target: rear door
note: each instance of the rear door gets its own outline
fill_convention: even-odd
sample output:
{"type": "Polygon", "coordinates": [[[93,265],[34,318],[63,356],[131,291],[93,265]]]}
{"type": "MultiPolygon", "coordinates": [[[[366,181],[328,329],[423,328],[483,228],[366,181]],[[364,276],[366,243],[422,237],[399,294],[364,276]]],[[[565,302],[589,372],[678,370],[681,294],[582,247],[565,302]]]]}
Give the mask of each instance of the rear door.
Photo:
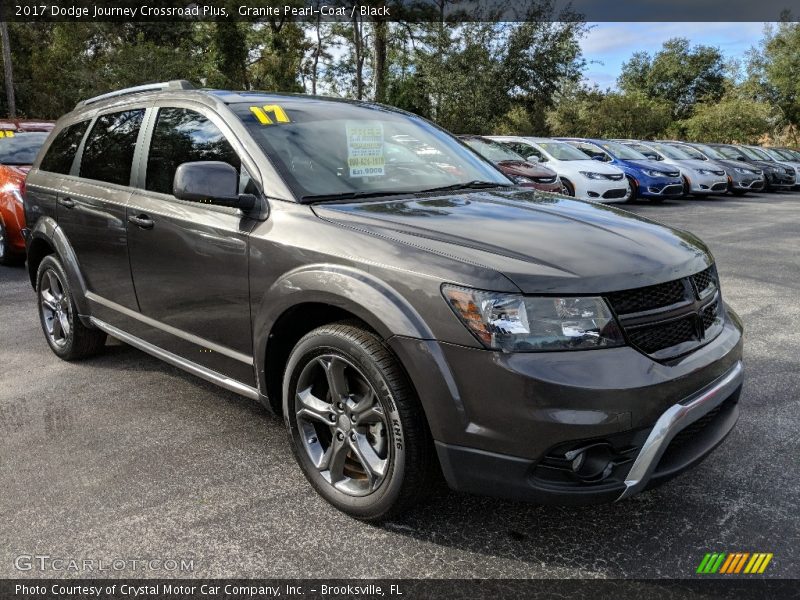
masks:
{"type": "Polygon", "coordinates": [[[132,165],[145,114],[145,107],[134,107],[102,114],[94,118],[88,133],[83,139],[69,177],[65,177],[59,187],[57,205],[57,221],[74,249],[89,291],[93,315],[117,324],[118,307],[134,310],[138,309],[130,273],[126,234],[126,206],[132,192],[131,183],[132,165]]]}
{"type": "Polygon", "coordinates": [[[138,187],[128,206],[127,231],[133,280],[141,312],[145,319],[140,325],[140,336],[166,350],[249,385],[254,385],[248,273],[248,235],[256,223],[236,209],[178,200],[171,194],[175,169],[184,162],[217,160],[232,164],[240,173],[240,192],[253,191],[247,169],[242,166],[242,149],[220,117],[202,105],[157,105],[148,120],[148,137],[138,170],[138,187]]]}

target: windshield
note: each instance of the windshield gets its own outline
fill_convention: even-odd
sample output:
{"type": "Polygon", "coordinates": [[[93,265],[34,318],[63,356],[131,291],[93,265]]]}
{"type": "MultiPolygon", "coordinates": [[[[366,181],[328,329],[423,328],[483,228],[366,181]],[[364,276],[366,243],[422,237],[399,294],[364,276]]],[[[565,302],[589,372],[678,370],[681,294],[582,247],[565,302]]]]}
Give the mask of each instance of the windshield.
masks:
{"type": "Polygon", "coordinates": [[[749,158],[756,160],[764,160],[771,161],[772,159],[767,154],[762,151],[750,147],[740,146],[739,149],[749,158]]]}
{"type": "Polygon", "coordinates": [[[699,150],[689,146],[680,146],[669,144],[669,148],[675,148],[683,152],[693,159],[702,160],[708,160],[699,150]]]}
{"type": "Polygon", "coordinates": [[[591,160],[586,154],[574,147],[564,142],[549,141],[535,142],[540,148],[554,159],[560,161],[591,160]]]}
{"type": "Polygon", "coordinates": [[[649,144],[663,155],[673,160],[685,160],[692,158],[689,154],[678,148],[662,143],[655,143],[649,144]]]}
{"type": "Polygon", "coordinates": [[[777,161],[793,161],[796,160],[786,152],[782,150],[773,148],[767,148],[763,150],[766,152],[777,161]]]}
{"type": "Polygon", "coordinates": [[[721,154],[730,159],[739,160],[743,158],[747,158],[745,154],[744,154],[737,148],[729,146],[719,146],[717,148],[721,154]]]}
{"type": "Polygon", "coordinates": [[[632,148],[623,144],[615,142],[603,142],[599,145],[615,158],[625,160],[648,160],[646,156],[632,148]]]}
{"type": "Polygon", "coordinates": [[[30,165],[33,163],[40,148],[43,144],[49,134],[46,132],[17,132],[13,136],[0,138],[0,164],[21,166],[30,165]]]}
{"type": "Polygon", "coordinates": [[[281,98],[281,105],[263,105],[264,97],[254,97],[253,103],[234,103],[231,108],[248,128],[254,138],[297,196],[302,198],[317,196],[378,195],[385,193],[413,193],[428,189],[480,181],[500,186],[511,185],[510,181],[490,164],[482,160],[450,135],[419,118],[375,106],[371,107],[345,103],[307,99],[281,98]]]}
{"type": "Polygon", "coordinates": [[[494,163],[498,163],[504,161],[525,161],[525,158],[500,143],[476,138],[464,138],[463,141],[480,155],[494,163]]]}
{"type": "Polygon", "coordinates": [[[697,147],[708,159],[717,160],[724,160],[729,158],[718,149],[710,146],[702,145],[697,145],[697,147]]]}

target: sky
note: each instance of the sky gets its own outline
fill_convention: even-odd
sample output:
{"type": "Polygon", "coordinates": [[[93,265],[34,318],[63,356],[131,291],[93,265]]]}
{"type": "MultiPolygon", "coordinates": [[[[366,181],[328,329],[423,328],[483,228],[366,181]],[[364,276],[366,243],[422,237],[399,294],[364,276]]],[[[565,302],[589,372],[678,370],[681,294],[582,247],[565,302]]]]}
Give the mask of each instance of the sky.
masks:
{"type": "Polygon", "coordinates": [[[692,44],[702,44],[718,47],[726,58],[742,58],[749,48],[757,45],[763,34],[764,23],[742,22],[731,23],[713,22],[694,23],[688,22],[661,22],[655,23],[608,22],[604,23],[591,23],[592,29],[581,43],[584,56],[590,63],[584,75],[589,84],[597,83],[602,89],[609,87],[614,88],[623,63],[636,51],[646,51],[652,54],[659,49],[664,41],[674,37],[687,37],[692,44]]]}

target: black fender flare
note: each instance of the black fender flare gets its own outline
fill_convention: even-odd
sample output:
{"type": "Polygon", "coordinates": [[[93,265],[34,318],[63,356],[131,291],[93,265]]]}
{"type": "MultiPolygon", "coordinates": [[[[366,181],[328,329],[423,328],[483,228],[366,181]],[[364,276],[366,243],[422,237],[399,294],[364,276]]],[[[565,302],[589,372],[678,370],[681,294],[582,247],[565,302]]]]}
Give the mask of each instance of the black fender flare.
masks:
{"type": "MultiPolygon", "coordinates": [[[[46,216],[40,218],[30,231],[28,246],[29,249],[37,239],[42,240],[54,249],[66,273],[68,281],[78,313],[83,323],[88,326],[90,313],[89,305],[86,295],[88,290],[85,279],[82,274],[76,254],[63,231],[52,217],[46,216]]],[[[36,287],[36,272],[29,270],[32,286],[36,287]]]]}

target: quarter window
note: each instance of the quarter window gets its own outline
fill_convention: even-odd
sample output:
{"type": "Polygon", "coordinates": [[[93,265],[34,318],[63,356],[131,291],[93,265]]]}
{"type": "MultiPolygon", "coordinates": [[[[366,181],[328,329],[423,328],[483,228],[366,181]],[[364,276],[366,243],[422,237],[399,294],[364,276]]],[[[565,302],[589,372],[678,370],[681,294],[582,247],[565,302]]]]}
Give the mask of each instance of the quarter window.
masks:
{"type": "Polygon", "coordinates": [[[205,161],[221,161],[233,165],[241,174],[241,162],[233,148],[216,125],[204,116],[192,110],[180,108],[161,108],[159,112],[153,133],[147,160],[146,189],[166,194],[172,194],[174,174],[179,165],[186,162],[205,161]]]}
{"type": "Polygon", "coordinates": [[[98,117],[86,141],[80,167],[80,177],[127,186],[130,182],[132,162],[138,135],[144,115],[144,109],[137,109],[102,115],[98,117]]]}
{"type": "Polygon", "coordinates": [[[76,154],[81,141],[89,125],[89,121],[87,120],[66,127],[58,133],[48,149],[40,164],[40,169],[45,171],[63,174],[69,174],[76,154]]]}

